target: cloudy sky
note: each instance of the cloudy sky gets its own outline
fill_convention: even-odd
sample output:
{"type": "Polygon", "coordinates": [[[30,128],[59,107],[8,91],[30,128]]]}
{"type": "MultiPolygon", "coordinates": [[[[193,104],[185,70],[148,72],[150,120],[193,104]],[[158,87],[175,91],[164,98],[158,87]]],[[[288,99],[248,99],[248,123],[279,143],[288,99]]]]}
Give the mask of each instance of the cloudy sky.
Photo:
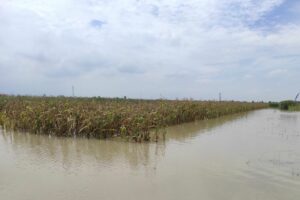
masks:
{"type": "Polygon", "coordinates": [[[0,93],[43,95],[71,95],[73,84],[77,96],[102,96],[117,97],[126,96],[134,98],[176,98],[217,99],[220,91],[224,99],[245,100],[271,100],[292,99],[300,89],[300,1],[296,0],[50,0],[0,0],[0,93]]]}

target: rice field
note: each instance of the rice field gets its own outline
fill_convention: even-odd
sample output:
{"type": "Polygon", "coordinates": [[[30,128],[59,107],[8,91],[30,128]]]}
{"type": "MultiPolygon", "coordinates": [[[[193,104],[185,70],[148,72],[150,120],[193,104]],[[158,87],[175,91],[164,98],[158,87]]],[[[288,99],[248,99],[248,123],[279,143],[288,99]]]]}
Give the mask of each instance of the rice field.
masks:
{"type": "Polygon", "coordinates": [[[225,101],[221,102],[209,101],[177,100],[146,100],[96,97],[92,98],[52,97],[11,96],[0,95],[0,125],[7,129],[34,133],[37,134],[45,134],[59,136],[67,136],[72,137],[76,136],[102,138],[121,137],[129,140],[138,142],[147,141],[156,141],[164,137],[163,127],[198,120],[202,120],[209,119],[231,114],[264,108],[268,106],[266,103],[256,103],[225,101]]]}

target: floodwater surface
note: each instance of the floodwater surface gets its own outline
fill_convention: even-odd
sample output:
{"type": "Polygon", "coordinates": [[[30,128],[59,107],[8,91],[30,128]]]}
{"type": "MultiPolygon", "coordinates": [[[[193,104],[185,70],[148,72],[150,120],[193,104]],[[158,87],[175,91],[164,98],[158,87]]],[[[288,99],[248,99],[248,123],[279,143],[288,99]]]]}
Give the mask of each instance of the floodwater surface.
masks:
{"type": "Polygon", "coordinates": [[[79,200],[83,199],[96,200],[114,199],[135,200],[169,200],[195,199],[212,200],[300,200],[300,113],[281,112],[277,110],[267,109],[252,112],[224,117],[213,120],[201,121],[167,128],[166,140],[158,143],[134,143],[109,140],[104,140],[77,138],[61,138],[21,133],[14,133],[1,130],[0,135],[0,200],[79,200]]]}

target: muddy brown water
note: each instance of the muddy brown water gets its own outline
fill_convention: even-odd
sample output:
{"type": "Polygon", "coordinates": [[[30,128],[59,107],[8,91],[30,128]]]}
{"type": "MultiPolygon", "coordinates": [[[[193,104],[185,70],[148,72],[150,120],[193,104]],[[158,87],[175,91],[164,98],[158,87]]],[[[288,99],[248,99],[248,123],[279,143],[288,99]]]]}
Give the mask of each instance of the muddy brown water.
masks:
{"type": "Polygon", "coordinates": [[[61,138],[38,135],[0,131],[0,200],[47,200],[108,199],[141,200],[145,199],[166,200],[170,199],[237,200],[300,200],[300,112],[290,113],[269,109],[252,112],[224,117],[217,119],[185,124],[168,128],[166,140],[158,143],[146,143],[140,144],[117,141],[77,138],[61,138]]]}

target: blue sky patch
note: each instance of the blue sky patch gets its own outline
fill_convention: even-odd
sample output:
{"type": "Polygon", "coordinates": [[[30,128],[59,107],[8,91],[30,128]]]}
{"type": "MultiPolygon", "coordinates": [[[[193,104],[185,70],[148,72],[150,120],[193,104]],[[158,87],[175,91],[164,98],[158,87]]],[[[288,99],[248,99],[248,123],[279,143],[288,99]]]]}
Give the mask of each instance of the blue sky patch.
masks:
{"type": "Polygon", "coordinates": [[[90,25],[95,28],[102,28],[102,27],[105,23],[106,22],[96,19],[94,19],[90,21],[90,25]]]}
{"type": "Polygon", "coordinates": [[[255,22],[251,25],[250,24],[251,28],[261,28],[263,29],[272,31],[276,26],[288,24],[299,24],[300,20],[300,1],[294,0],[288,0],[281,4],[280,6],[276,7],[271,11],[267,13],[259,20],[255,22]]]}

